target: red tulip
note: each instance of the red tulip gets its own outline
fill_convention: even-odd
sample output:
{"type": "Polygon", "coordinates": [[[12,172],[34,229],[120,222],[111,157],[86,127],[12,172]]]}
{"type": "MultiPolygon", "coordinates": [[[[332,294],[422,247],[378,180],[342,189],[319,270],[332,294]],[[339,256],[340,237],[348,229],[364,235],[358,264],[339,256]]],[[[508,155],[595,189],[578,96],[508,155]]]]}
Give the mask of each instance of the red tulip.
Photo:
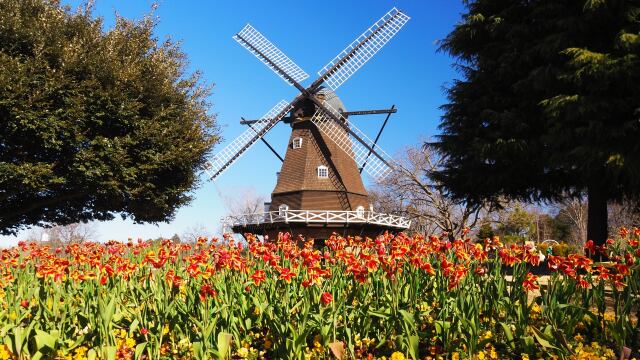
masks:
{"type": "Polygon", "coordinates": [[[523,282],[523,286],[524,288],[527,292],[532,290],[539,289],[539,287],[536,283],[538,278],[538,276],[534,275],[530,272],[528,273],[527,273],[525,281],[523,282]]]}
{"type": "Polygon", "coordinates": [[[329,305],[333,300],[333,298],[331,294],[327,292],[323,292],[321,296],[321,302],[325,305],[329,305]]]}
{"type": "Polygon", "coordinates": [[[25,299],[20,302],[20,306],[26,309],[29,308],[30,303],[29,302],[29,301],[25,299]]]}
{"type": "Polygon", "coordinates": [[[588,250],[593,252],[595,249],[595,245],[593,241],[594,240],[588,240],[585,245],[585,248],[588,250]]]}
{"type": "Polygon", "coordinates": [[[255,271],[253,275],[251,275],[251,278],[256,286],[259,286],[261,282],[265,281],[266,279],[266,275],[264,270],[259,269],[255,271]]]}
{"type": "Polygon", "coordinates": [[[147,335],[149,332],[150,331],[146,328],[141,328],[140,333],[143,335],[147,335]]]}
{"type": "Polygon", "coordinates": [[[199,294],[201,301],[205,301],[208,297],[215,297],[217,296],[217,292],[208,284],[203,284],[200,289],[199,294]]]}

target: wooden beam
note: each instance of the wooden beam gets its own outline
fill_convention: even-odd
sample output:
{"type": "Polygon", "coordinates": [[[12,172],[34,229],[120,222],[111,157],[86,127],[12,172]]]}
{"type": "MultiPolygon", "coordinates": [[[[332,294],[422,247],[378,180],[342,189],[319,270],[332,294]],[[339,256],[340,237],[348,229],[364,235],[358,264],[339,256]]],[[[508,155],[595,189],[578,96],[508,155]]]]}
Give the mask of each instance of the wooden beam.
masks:
{"type": "MultiPolygon", "coordinates": [[[[383,114],[389,114],[397,112],[397,108],[393,107],[389,109],[364,110],[356,111],[352,111],[342,112],[342,116],[358,116],[362,115],[383,114]]],[[[243,118],[241,118],[240,124],[247,125],[254,124],[260,120],[246,120],[243,118]]],[[[285,123],[291,120],[287,117],[281,118],[285,123]]]]}

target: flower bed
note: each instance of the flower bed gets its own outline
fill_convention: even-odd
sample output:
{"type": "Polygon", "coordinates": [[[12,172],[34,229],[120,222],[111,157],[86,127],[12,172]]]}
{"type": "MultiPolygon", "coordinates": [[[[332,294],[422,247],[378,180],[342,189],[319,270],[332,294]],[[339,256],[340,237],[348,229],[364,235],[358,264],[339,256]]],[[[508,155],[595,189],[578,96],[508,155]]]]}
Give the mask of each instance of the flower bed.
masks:
{"type": "Polygon", "coordinates": [[[602,248],[589,247],[612,260],[611,266],[594,265],[590,258],[576,254],[565,257],[548,256],[547,266],[554,270],[544,283],[527,269],[539,265],[539,253],[529,247],[503,246],[497,238],[478,244],[466,238],[450,242],[435,236],[383,236],[374,240],[332,237],[322,250],[284,234],[274,243],[238,243],[227,237],[221,241],[201,239],[195,244],[136,242],[83,243],[55,249],[42,245],[24,243],[0,253],[0,359],[33,358],[87,359],[232,358],[343,358],[395,359],[414,358],[589,358],[616,358],[624,346],[637,353],[640,339],[637,317],[640,290],[638,230],[602,248]]]}

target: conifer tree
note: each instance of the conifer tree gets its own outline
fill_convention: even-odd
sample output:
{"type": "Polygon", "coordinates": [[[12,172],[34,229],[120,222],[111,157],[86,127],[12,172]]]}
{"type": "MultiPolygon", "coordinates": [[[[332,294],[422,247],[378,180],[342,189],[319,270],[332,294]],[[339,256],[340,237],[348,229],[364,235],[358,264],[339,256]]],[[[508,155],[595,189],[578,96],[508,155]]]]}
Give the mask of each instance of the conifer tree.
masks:
{"type": "Polygon", "coordinates": [[[550,200],[587,195],[588,201],[588,238],[602,244],[607,238],[607,202],[624,198],[639,200],[640,191],[640,2],[636,0],[475,0],[466,2],[467,11],[462,20],[441,43],[441,49],[454,57],[461,76],[447,89],[448,103],[443,106],[442,133],[434,144],[447,158],[446,167],[434,175],[450,190],[453,196],[475,201],[496,199],[501,196],[530,201],[550,200]]]}

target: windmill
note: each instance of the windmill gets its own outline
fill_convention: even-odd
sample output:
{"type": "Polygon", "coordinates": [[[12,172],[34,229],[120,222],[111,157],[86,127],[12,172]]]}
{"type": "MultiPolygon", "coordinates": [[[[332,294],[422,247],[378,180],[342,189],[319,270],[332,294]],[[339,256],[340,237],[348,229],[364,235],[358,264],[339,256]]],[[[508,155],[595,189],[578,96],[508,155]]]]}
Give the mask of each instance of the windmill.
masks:
{"type": "Polygon", "coordinates": [[[363,171],[375,179],[380,179],[388,175],[392,168],[392,159],[376,144],[389,117],[397,109],[372,110],[348,112],[335,91],[381,49],[410,20],[406,14],[394,8],[377,21],[318,72],[318,78],[306,87],[299,84],[310,76],[252,26],[248,24],[233,38],[290,85],[301,92],[290,102],[281,101],[258,120],[241,120],[248,128],[207,162],[205,168],[212,181],[218,177],[260,139],[284,162],[270,201],[264,213],[232,215],[222,221],[236,233],[276,234],[280,230],[319,239],[327,238],[332,232],[367,235],[375,235],[385,230],[402,230],[409,227],[411,221],[399,216],[375,212],[371,207],[361,176],[363,171]],[[348,120],[348,116],[386,113],[387,117],[374,142],[348,120]],[[283,159],[263,137],[279,122],[290,124],[292,130],[286,154],[283,159]]]}

